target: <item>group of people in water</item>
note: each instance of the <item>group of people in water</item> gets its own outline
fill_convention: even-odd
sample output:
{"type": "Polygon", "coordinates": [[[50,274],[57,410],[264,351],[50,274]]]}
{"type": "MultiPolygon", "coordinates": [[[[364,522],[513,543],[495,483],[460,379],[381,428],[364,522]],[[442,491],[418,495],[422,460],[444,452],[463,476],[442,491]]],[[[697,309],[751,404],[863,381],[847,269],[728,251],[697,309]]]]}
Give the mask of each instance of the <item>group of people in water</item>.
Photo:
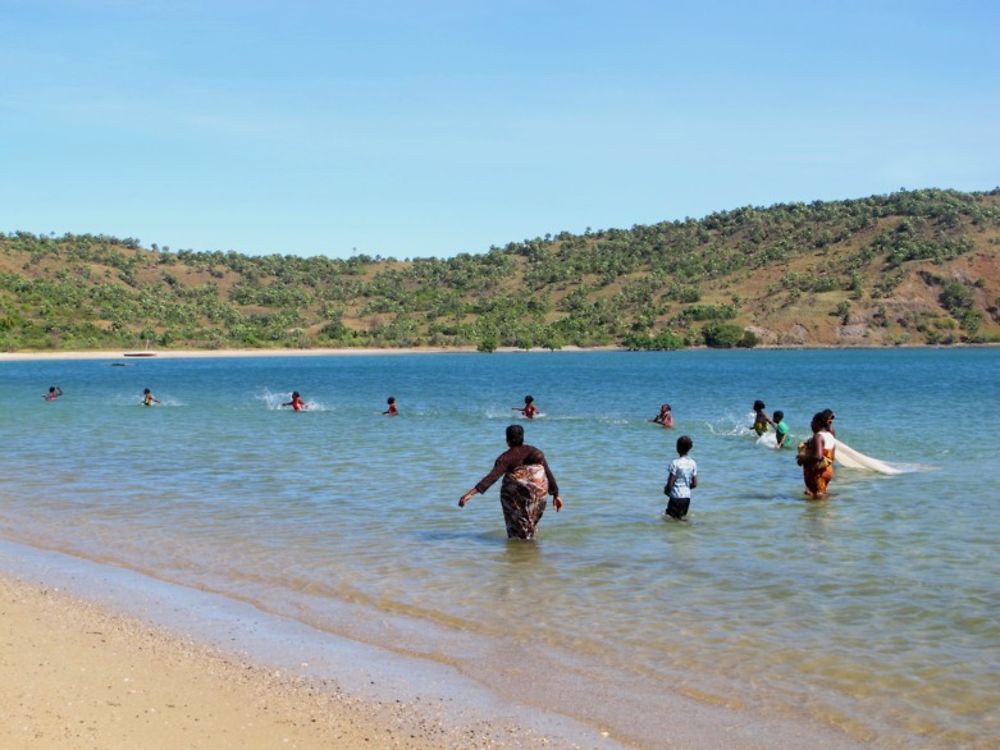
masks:
{"type": "MultiPolygon", "coordinates": [[[[493,469],[459,499],[458,505],[463,508],[477,494],[482,494],[502,476],[500,495],[501,505],[509,538],[532,539],[547,505],[547,495],[551,495],[557,513],[564,507],[557,483],[542,451],[524,442],[524,428],[518,424],[506,427],[507,450],[495,459],[493,469]]],[[[799,444],[796,459],[802,469],[807,496],[816,500],[825,498],[828,484],[833,477],[833,463],[837,443],[833,427],[834,413],[827,409],[814,415],[811,425],[812,436],[799,444]]],[[[681,435],[676,442],[677,457],[669,463],[664,493],[669,498],[664,514],[676,520],[684,520],[690,508],[691,491],[698,486],[697,462],[689,456],[694,442],[689,435],[681,435]]],[[[754,401],[753,431],[760,436],[775,428],[776,449],[781,449],[788,441],[789,431],[782,411],[775,411],[772,417],[768,415],[763,401],[754,401]]],[[[667,429],[675,427],[671,407],[663,403],[658,414],[650,421],[667,429]]],[[[525,396],[525,407],[512,407],[530,420],[537,413],[533,397],[525,396]]]]}
{"type": "MultiPolygon", "coordinates": [[[[460,497],[458,504],[463,509],[474,495],[485,493],[501,476],[500,501],[509,538],[532,539],[547,505],[547,496],[551,495],[556,512],[564,507],[557,482],[542,451],[524,442],[524,427],[514,424],[506,428],[507,449],[495,460],[492,470],[460,497]]],[[[813,499],[822,499],[833,476],[833,464],[837,443],[833,422],[835,416],[832,410],[826,409],[814,415],[811,424],[812,436],[798,445],[796,461],[802,468],[806,494],[813,499]]],[[[664,515],[683,521],[689,510],[692,490],[698,486],[697,464],[690,456],[694,441],[687,435],[681,435],[676,442],[677,457],[668,466],[664,493],[669,499],[664,515]]],[[[777,410],[770,417],[762,400],[753,403],[753,431],[760,437],[774,427],[777,450],[787,443],[789,430],[782,411],[777,410]]],[[[668,429],[675,427],[671,405],[664,402],[656,416],[649,421],[668,429]]],[[[540,414],[533,395],[526,395],[522,406],[511,407],[529,421],[540,414]]],[[[293,391],[290,401],[280,404],[298,413],[308,407],[298,391],[293,391]]],[[[148,388],[144,388],[141,404],[148,407],[161,403],[148,388]]],[[[395,397],[389,396],[383,416],[399,416],[395,397]]],[[[60,386],[52,386],[42,397],[48,401],[54,401],[64,394],[60,386]]]]}
{"type": "MultiPolygon", "coordinates": [[[[301,394],[297,391],[293,391],[291,395],[291,400],[280,405],[283,407],[291,407],[293,411],[298,412],[304,411],[308,409],[306,402],[302,399],[301,394]]],[[[385,416],[398,416],[399,413],[395,397],[391,396],[387,400],[387,409],[381,413],[385,416]]]]}
{"type": "MultiPolygon", "coordinates": [[[[796,460],[802,469],[806,493],[811,499],[821,499],[826,496],[827,488],[833,477],[833,462],[835,457],[836,439],[833,423],[835,416],[832,410],[826,409],[813,416],[811,423],[812,436],[798,445],[796,460]]],[[[786,445],[790,431],[784,420],[784,411],[776,410],[771,417],[766,413],[766,405],[761,399],[753,403],[754,416],[752,430],[761,437],[773,426],[775,433],[775,449],[781,449],[786,445]]],[[[673,419],[670,404],[663,404],[658,414],[650,421],[666,428],[673,428],[673,419]]],[[[677,447],[680,454],[680,439],[677,447]]]]}
{"type": "MultiPolygon", "coordinates": [[[[811,421],[812,436],[798,445],[796,456],[796,461],[803,471],[803,477],[807,495],[813,499],[825,498],[828,485],[833,477],[833,463],[835,456],[836,440],[833,422],[835,415],[832,410],[826,409],[815,414],[811,421]]],[[[775,428],[776,449],[782,448],[787,441],[789,430],[782,411],[776,410],[772,418],[766,414],[764,401],[758,400],[754,402],[754,418],[753,429],[759,435],[765,434],[770,426],[775,428]]]]}
{"type": "MultiPolygon", "coordinates": [[[[48,391],[42,396],[45,401],[51,402],[56,400],[65,394],[59,385],[49,386],[48,391]]],[[[144,388],[143,395],[140,404],[149,407],[162,402],[154,396],[149,388],[144,388]]]]}

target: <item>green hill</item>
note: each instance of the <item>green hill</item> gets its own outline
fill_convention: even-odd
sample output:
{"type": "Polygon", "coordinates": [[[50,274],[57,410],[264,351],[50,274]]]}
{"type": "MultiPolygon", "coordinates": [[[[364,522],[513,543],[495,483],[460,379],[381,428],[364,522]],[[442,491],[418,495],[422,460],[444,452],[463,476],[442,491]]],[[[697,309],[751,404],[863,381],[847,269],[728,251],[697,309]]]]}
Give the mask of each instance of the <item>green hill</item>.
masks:
{"type": "Polygon", "coordinates": [[[929,189],[853,200],[738,208],[697,219],[524,240],[477,255],[403,261],[360,256],[344,260],[145,248],[137,240],[91,235],[39,236],[22,232],[0,235],[0,345],[6,350],[129,348],[145,343],[160,348],[417,346],[538,347],[620,345],[636,348],[671,348],[688,345],[877,345],[1000,342],[1000,188],[983,194],[929,189]]]}

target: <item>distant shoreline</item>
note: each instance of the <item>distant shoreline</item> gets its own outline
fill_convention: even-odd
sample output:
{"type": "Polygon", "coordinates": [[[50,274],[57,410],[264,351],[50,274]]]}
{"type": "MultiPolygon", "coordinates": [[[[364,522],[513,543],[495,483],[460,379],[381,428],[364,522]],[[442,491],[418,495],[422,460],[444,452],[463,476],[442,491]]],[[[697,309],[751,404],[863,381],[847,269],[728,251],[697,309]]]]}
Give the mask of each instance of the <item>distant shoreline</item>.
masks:
{"type": "MultiPolygon", "coordinates": [[[[186,349],[145,351],[116,349],[111,350],[0,352],[0,362],[79,360],[126,360],[222,358],[275,357],[369,356],[429,354],[480,353],[474,346],[459,347],[348,348],[272,349],[186,349]]],[[[778,345],[760,345],[747,349],[698,346],[672,350],[647,350],[676,352],[693,351],[756,351],[863,350],[997,348],[1000,343],[962,344],[943,345],[919,344],[904,344],[889,346],[826,345],[818,344],[798,346],[778,345]]],[[[540,353],[549,354],[568,353],[645,351],[616,346],[581,347],[577,346],[566,346],[555,350],[544,348],[521,349],[514,347],[499,347],[494,354],[518,353],[540,353]]]]}
{"type": "MultiPolygon", "coordinates": [[[[462,353],[477,353],[477,348],[471,346],[463,347],[356,348],[265,349],[224,349],[158,350],[150,352],[134,350],[62,351],[0,352],[0,361],[69,360],[100,360],[107,359],[140,361],[153,359],[281,357],[357,356],[462,353]]],[[[564,347],[556,352],[625,351],[619,347],[564,347]]],[[[532,351],[549,353],[549,349],[537,349],[527,350],[512,348],[499,348],[496,353],[532,351]]]]}

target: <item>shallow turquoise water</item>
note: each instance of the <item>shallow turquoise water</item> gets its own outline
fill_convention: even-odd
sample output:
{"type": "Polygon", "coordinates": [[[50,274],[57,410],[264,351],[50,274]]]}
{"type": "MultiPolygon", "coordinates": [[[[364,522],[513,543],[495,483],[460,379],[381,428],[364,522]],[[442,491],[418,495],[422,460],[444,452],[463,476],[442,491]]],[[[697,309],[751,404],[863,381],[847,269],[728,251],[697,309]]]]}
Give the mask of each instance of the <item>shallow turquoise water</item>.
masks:
{"type": "Polygon", "coordinates": [[[307,358],[147,360],[113,368],[108,360],[0,364],[0,407],[6,449],[0,459],[0,537],[135,569],[171,581],[237,597],[328,631],[449,662],[501,693],[523,690],[525,681],[577,685],[609,696],[600,721],[627,734],[628,718],[616,702],[654,707],[664,690],[775,715],[804,715],[884,747],[986,745],[998,732],[1000,629],[996,505],[1000,492],[1000,456],[988,426],[1000,402],[1000,349],[936,350],[396,355],[307,358]],[[503,446],[503,431],[526,392],[534,395],[545,417],[526,424],[527,440],[546,451],[568,506],[558,515],[549,508],[535,543],[506,542],[495,488],[459,511],[456,498],[486,473],[503,446]],[[836,410],[838,435],[853,448],[913,470],[889,477],[838,468],[829,502],[805,503],[793,450],[780,453],[758,445],[745,427],[755,398],[784,411],[795,441],[804,438],[811,414],[827,406],[836,410]],[[700,477],[688,524],[663,521],[665,467],[682,432],[693,436],[700,477]],[[673,405],[677,429],[668,432],[647,422],[664,400],[673,405]],[[295,388],[314,408],[300,415],[275,408],[295,388]],[[388,394],[397,396],[402,417],[380,418],[388,394]],[[165,402],[152,409],[137,406],[144,386],[165,402]],[[40,395],[54,383],[67,395],[47,404],[40,395]]]}

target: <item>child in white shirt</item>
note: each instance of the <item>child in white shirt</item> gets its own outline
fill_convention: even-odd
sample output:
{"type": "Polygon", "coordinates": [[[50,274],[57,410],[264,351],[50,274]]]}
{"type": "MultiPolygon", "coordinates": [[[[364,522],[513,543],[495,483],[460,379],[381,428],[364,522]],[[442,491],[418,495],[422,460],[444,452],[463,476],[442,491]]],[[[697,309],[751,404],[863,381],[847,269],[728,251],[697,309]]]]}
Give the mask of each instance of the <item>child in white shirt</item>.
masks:
{"type": "Polygon", "coordinates": [[[687,455],[693,446],[693,441],[689,436],[683,435],[677,439],[676,447],[679,457],[669,464],[667,482],[664,488],[664,492],[669,498],[666,514],[678,520],[682,520],[688,512],[692,489],[697,487],[698,482],[696,462],[687,455]]]}

